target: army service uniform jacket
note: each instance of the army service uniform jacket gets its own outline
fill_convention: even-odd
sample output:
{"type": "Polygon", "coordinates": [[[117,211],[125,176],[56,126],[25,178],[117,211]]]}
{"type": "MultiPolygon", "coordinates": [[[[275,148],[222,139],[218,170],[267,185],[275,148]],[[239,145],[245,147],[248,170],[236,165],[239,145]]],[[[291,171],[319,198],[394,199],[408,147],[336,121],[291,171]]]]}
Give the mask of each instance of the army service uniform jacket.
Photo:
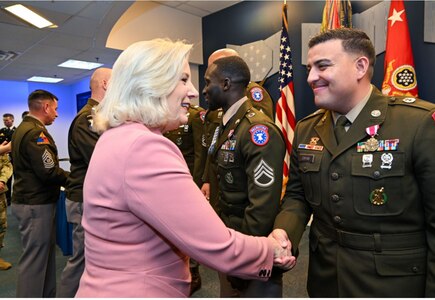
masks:
{"type": "Polygon", "coordinates": [[[385,97],[375,87],[368,101],[338,147],[334,135],[331,111],[320,110],[299,122],[296,127],[291,158],[290,175],[280,213],[276,218],[275,228],[286,229],[294,249],[296,249],[311,213],[313,217],[309,238],[310,242],[308,281],[308,293],[312,297],[435,297],[435,157],[434,153],[435,137],[435,105],[418,99],[402,97],[385,97]],[[371,135],[378,143],[377,147],[372,145],[371,135]]]}
{"type": "Polygon", "coordinates": [[[53,139],[43,124],[38,120],[31,116],[26,116],[16,130],[12,138],[12,152],[14,178],[13,195],[12,202],[18,204],[37,205],[54,203],[57,202],[60,192],[60,187],[65,184],[68,173],[59,167],[57,148],[53,139]]]}
{"type": "Polygon", "coordinates": [[[253,107],[249,101],[245,101],[226,125],[219,137],[214,147],[219,183],[219,201],[220,217],[227,226],[243,233],[256,236],[267,236],[272,230],[275,217],[278,213],[282,183],[282,176],[285,147],[284,141],[281,133],[274,123],[262,113],[253,107]]]}
{"type": "Polygon", "coordinates": [[[70,168],[71,171],[66,182],[66,191],[67,199],[76,202],[83,202],[83,184],[88,167],[95,145],[99,137],[97,133],[93,132],[91,128],[92,124],[92,117],[91,113],[93,107],[97,106],[99,102],[90,98],[85,106],[81,109],[72,122],[70,126],[68,137],[68,149],[71,167],[70,168]]]}
{"type": "Polygon", "coordinates": [[[176,129],[165,133],[164,136],[168,138],[177,145],[182,153],[191,174],[197,186],[202,187],[202,181],[203,169],[200,163],[202,147],[201,142],[203,134],[203,123],[205,111],[204,109],[196,105],[190,105],[188,109],[189,115],[187,124],[182,125],[176,129]]]}

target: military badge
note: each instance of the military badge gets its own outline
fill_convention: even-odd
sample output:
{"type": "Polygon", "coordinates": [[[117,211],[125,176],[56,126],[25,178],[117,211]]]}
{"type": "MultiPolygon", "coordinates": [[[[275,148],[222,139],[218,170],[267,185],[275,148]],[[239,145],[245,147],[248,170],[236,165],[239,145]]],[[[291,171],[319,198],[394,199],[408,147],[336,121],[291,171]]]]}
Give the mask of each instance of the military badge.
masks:
{"type": "Polygon", "coordinates": [[[383,153],[381,157],[382,165],[381,163],[381,168],[384,169],[391,169],[393,160],[393,155],[390,153],[383,153]]]}
{"type": "Polygon", "coordinates": [[[317,145],[317,142],[321,139],[318,137],[311,137],[310,142],[311,145],[317,145]]]}
{"type": "Polygon", "coordinates": [[[404,98],[402,101],[406,103],[413,103],[417,100],[416,99],[411,97],[406,97],[408,98],[404,98]]]}
{"type": "Polygon", "coordinates": [[[373,158],[373,154],[364,154],[362,157],[362,167],[365,168],[371,168],[372,166],[373,158]]]}
{"type": "Polygon", "coordinates": [[[202,111],[200,111],[199,114],[200,119],[204,125],[205,121],[205,117],[206,111],[204,110],[202,111]]]}
{"type": "Polygon", "coordinates": [[[48,139],[42,131],[36,141],[37,145],[51,144],[50,143],[48,139]]]}
{"type": "Polygon", "coordinates": [[[261,102],[263,99],[264,98],[262,89],[257,87],[253,87],[250,91],[252,99],[257,102],[261,102]]]}
{"type": "Polygon", "coordinates": [[[378,206],[382,205],[386,203],[388,199],[386,194],[384,192],[384,187],[379,188],[381,189],[376,189],[371,192],[369,198],[371,203],[378,206]]]}
{"type": "Polygon", "coordinates": [[[268,187],[273,184],[275,178],[274,173],[274,169],[267,164],[262,158],[260,162],[258,165],[254,170],[254,182],[257,186],[262,187],[268,187]]]}
{"type": "Polygon", "coordinates": [[[379,117],[381,114],[380,110],[374,110],[371,112],[371,116],[375,117],[379,117]]]}
{"type": "Polygon", "coordinates": [[[251,140],[255,145],[259,146],[263,146],[267,144],[269,140],[268,126],[264,125],[258,124],[260,125],[255,125],[251,127],[250,131],[251,135],[251,140]]]}
{"type": "Polygon", "coordinates": [[[365,148],[366,150],[371,152],[375,151],[379,148],[379,144],[378,140],[373,137],[376,135],[377,135],[377,130],[378,132],[380,126],[378,125],[374,125],[372,126],[366,128],[367,135],[368,133],[371,137],[367,140],[365,144],[365,148]]]}
{"type": "Polygon", "coordinates": [[[234,179],[232,174],[233,173],[229,172],[225,174],[225,179],[227,183],[232,184],[234,183],[234,179]]]}

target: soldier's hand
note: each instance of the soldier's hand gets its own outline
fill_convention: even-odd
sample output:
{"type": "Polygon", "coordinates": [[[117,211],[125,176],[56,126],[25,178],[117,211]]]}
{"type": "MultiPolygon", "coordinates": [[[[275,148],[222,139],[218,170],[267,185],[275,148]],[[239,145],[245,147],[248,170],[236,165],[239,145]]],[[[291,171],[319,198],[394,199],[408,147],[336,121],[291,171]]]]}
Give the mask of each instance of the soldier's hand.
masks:
{"type": "Polygon", "coordinates": [[[210,184],[208,183],[204,183],[201,188],[201,191],[205,197],[208,202],[210,199],[210,184]]]}
{"type": "Polygon", "coordinates": [[[7,153],[9,153],[11,150],[11,143],[6,141],[4,141],[0,146],[0,155],[7,153]]]}
{"type": "Polygon", "coordinates": [[[274,244],[274,266],[279,267],[285,270],[289,270],[293,268],[296,264],[296,257],[292,255],[291,248],[291,243],[285,231],[281,229],[275,229],[268,237],[274,244]]]}

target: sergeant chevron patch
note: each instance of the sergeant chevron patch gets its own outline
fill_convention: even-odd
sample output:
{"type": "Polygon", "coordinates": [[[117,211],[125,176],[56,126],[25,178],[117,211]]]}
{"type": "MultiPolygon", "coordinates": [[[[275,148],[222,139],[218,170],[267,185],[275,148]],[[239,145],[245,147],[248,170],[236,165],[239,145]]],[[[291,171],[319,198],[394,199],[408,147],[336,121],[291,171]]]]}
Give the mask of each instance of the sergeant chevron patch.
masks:
{"type": "Polygon", "coordinates": [[[50,152],[45,149],[43,155],[42,153],[42,158],[44,166],[46,169],[50,169],[54,167],[55,165],[53,158],[50,152]]]}
{"type": "Polygon", "coordinates": [[[267,164],[262,158],[260,162],[258,165],[254,170],[254,182],[257,186],[262,187],[268,187],[273,184],[274,180],[275,180],[274,173],[274,169],[267,164]]]}

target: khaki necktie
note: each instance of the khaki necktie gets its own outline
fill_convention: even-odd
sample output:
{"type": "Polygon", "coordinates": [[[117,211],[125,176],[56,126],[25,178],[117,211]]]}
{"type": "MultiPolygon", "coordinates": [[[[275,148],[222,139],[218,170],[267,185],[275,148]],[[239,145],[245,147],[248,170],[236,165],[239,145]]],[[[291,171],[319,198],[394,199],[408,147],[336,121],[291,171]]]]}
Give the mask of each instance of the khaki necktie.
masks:
{"type": "Polygon", "coordinates": [[[347,132],[346,133],[345,126],[350,126],[350,121],[343,115],[339,117],[336,123],[334,130],[335,136],[336,136],[337,144],[341,144],[340,143],[347,132]]]}

